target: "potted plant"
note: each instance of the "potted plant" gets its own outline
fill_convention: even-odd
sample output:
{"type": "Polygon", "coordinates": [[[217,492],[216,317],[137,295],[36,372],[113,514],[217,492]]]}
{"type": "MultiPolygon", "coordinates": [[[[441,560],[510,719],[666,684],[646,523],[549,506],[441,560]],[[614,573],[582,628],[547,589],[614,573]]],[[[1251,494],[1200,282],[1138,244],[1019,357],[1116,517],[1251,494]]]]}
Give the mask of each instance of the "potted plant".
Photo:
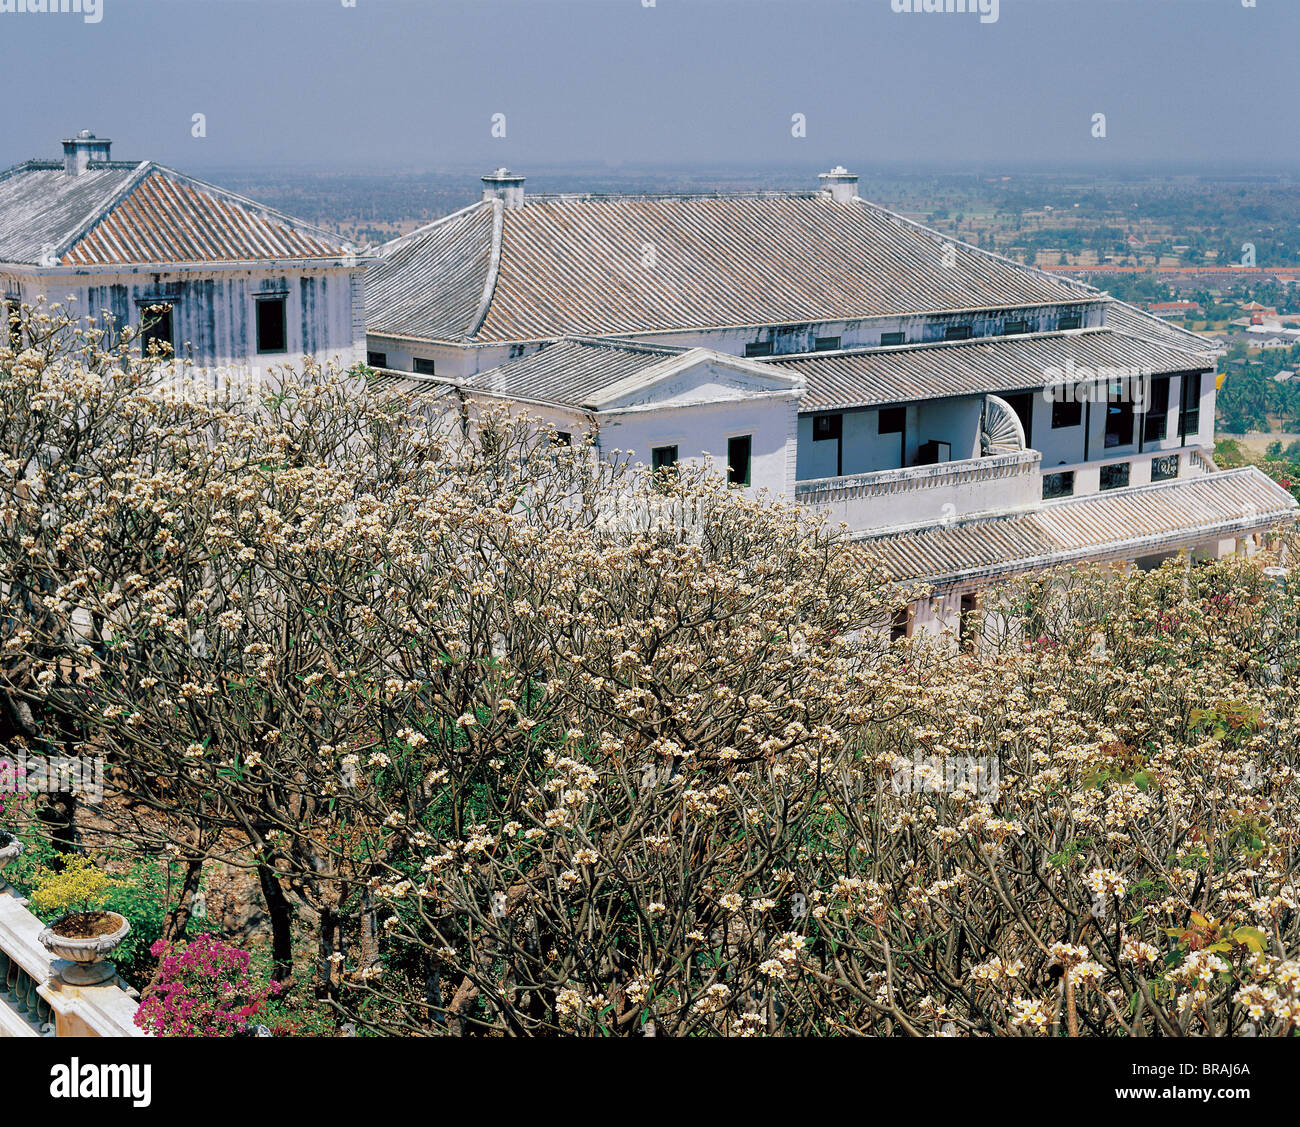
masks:
{"type": "Polygon", "coordinates": [[[38,936],[43,947],[71,964],[58,972],[65,983],[73,985],[93,985],[113,979],[117,969],[104,957],[120,944],[130,930],[129,922],[120,914],[102,909],[100,905],[112,882],[85,857],[69,856],[60,871],[43,870],[31,895],[31,905],[41,916],[58,915],[38,936]]]}

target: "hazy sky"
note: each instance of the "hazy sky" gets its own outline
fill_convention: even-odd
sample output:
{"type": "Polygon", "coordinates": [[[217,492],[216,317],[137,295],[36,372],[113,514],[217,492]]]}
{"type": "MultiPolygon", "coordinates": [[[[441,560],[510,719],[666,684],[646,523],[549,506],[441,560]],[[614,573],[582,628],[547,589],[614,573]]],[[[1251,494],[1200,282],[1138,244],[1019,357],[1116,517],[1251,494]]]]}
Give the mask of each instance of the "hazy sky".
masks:
{"type": "Polygon", "coordinates": [[[156,159],[197,172],[208,166],[298,164],[347,167],[430,168],[557,165],[565,162],[815,164],[1001,163],[1109,165],[1171,161],[1251,170],[1300,164],[1300,0],[1126,0],[1000,0],[997,22],[982,23],[978,14],[894,12],[904,0],[654,0],[490,0],[263,0],[103,0],[98,24],[75,14],[5,12],[25,0],[0,0],[0,69],[9,95],[0,130],[0,167],[34,155],[59,156],[58,140],[83,127],[113,138],[115,157],[156,159]],[[1091,136],[1095,113],[1107,114],[1105,140],[1091,136]],[[190,136],[195,113],[206,114],[206,138],[190,136]],[[491,136],[493,114],[505,114],[505,139],[491,136]],[[806,115],[806,138],[791,136],[795,113],[806,115]]]}

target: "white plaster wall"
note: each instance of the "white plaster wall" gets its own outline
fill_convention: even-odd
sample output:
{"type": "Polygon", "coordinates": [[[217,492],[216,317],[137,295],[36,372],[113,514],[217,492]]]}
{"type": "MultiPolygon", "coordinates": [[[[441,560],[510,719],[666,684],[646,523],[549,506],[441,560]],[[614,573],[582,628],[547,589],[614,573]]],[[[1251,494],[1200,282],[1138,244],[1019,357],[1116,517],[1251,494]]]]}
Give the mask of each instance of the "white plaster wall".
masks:
{"type": "Polygon", "coordinates": [[[24,303],[35,306],[43,296],[47,303],[60,302],[103,327],[109,315],[117,327],[139,324],[142,309],[154,300],[166,300],[173,304],[174,340],[178,357],[192,356],[196,367],[262,370],[287,364],[299,366],[304,353],[324,362],[335,358],[345,369],[364,358],[364,338],[357,335],[361,319],[354,317],[355,288],[351,279],[362,267],[304,269],[147,272],[107,272],[0,277],[0,285],[6,293],[17,291],[24,303]],[[286,350],[279,353],[257,353],[255,300],[259,292],[275,293],[286,301],[286,350]]]}

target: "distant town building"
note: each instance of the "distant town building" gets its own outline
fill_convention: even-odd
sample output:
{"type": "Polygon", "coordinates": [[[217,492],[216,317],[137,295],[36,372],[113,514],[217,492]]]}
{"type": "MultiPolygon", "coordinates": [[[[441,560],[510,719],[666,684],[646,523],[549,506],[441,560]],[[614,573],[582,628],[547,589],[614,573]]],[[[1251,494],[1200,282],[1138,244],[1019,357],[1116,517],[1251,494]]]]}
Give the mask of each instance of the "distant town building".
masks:
{"type": "Polygon", "coordinates": [[[1146,305],[1147,311],[1160,318],[1182,318],[1200,314],[1204,311],[1199,303],[1191,301],[1153,302],[1146,305]]]}
{"type": "Polygon", "coordinates": [[[352,366],[364,352],[364,261],[332,234],[151,161],[112,160],[109,140],[84,131],[63,142],[64,160],[30,160],[0,173],[0,297],[11,321],[40,299],[65,303],[101,328],[145,324],[142,347],[163,346],[207,369],[230,368],[247,371],[298,360],[306,353],[352,366]]]}

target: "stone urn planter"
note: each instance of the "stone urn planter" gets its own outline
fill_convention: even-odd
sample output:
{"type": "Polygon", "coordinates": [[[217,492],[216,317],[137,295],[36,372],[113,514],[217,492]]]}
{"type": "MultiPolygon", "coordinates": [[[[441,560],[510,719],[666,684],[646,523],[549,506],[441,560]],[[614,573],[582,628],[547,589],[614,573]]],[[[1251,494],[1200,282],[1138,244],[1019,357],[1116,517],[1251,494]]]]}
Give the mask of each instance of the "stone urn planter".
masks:
{"type": "Polygon", "coordinates": [[[15,860],[23,853],[25,848],[23,844],[8,833],[0,831],[0,891],[8,887],[3,877],[3,870],[11,862],[15,860]]]}
{"type": "Polygon", "coordinates": [[[63,981],[71,985],[83,986],[96,985],[110,980],[116,975],[116,967],[104,957],[119,945],[131,930],[126,918],[115,912],[99,910],[88,912],[74,912],[63,915],[40,933],[39,941],[48,951],[70,963],[58,972],[63,981]]]}

